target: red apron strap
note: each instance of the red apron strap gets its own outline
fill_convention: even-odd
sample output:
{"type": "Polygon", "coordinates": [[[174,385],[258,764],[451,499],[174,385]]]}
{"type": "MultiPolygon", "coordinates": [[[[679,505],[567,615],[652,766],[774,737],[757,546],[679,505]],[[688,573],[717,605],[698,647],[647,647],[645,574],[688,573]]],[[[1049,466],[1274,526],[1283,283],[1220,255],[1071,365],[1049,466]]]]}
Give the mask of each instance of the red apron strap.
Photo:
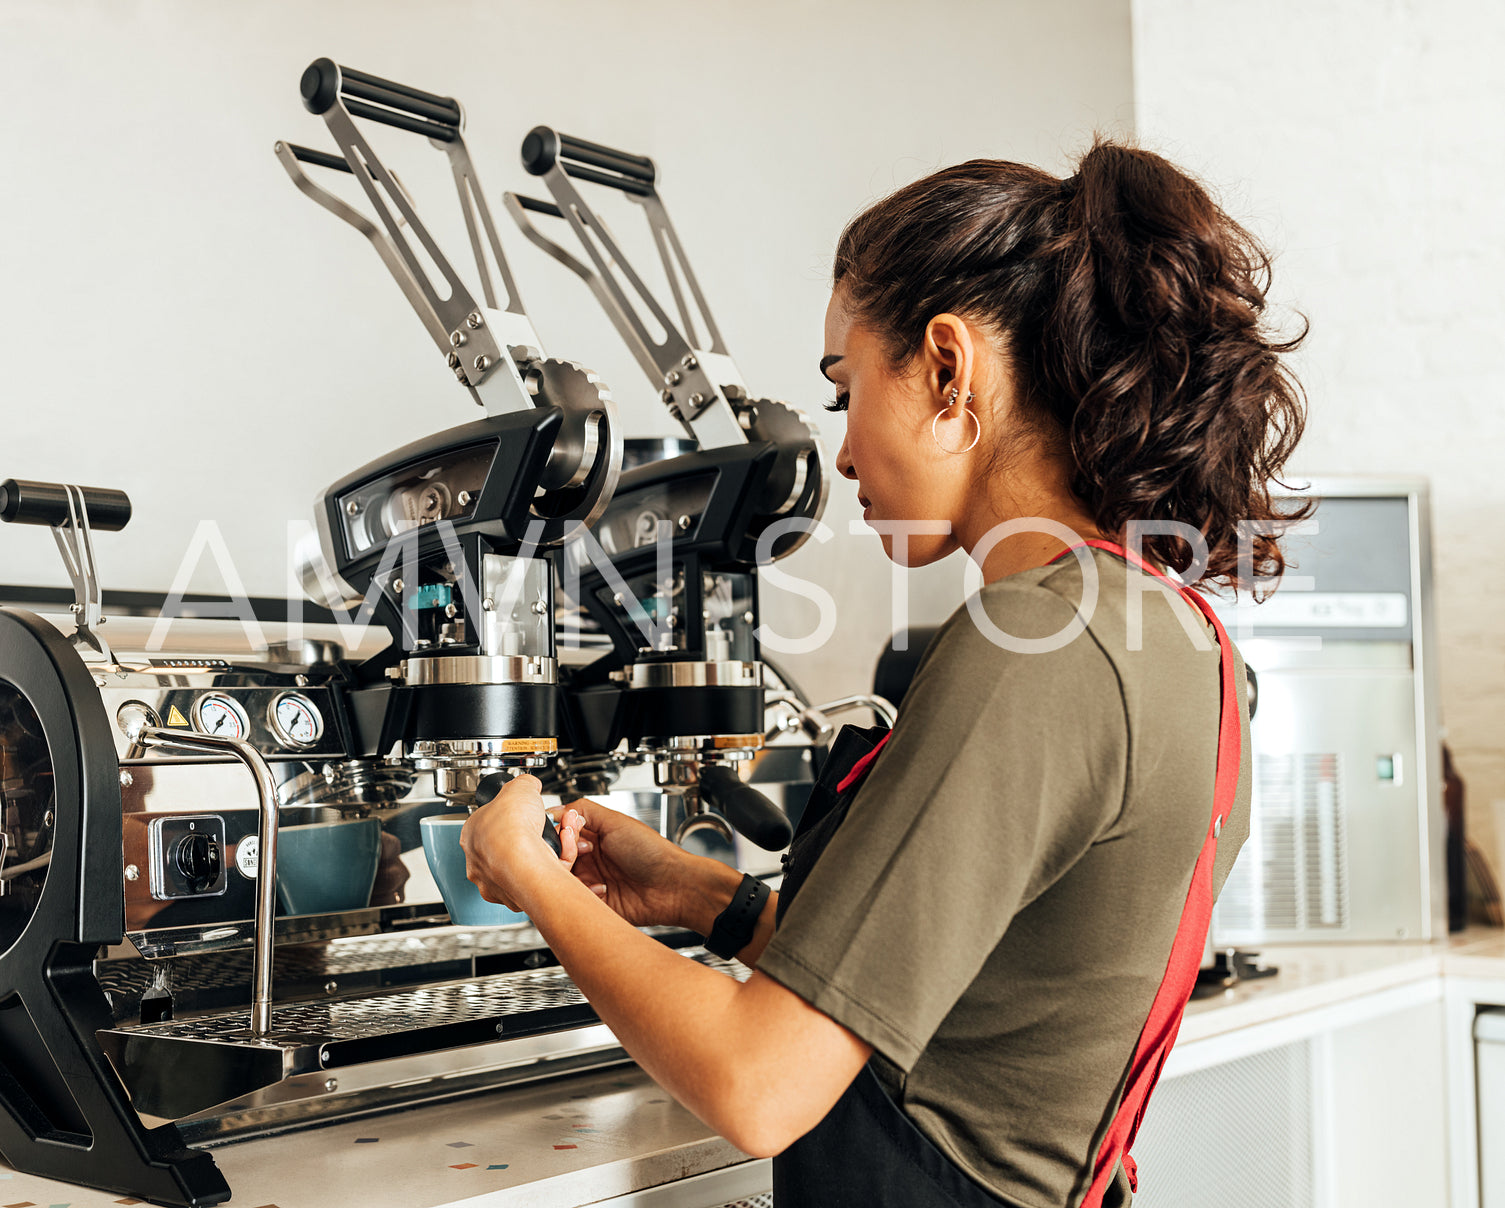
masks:
{"type": "Polygon", "coordinates": [[[892,734],[891,729],[883,735],[872,749],[859,759],[837,785],[837,793],[844,792],[863,777],[880,751],[892,734]]]}
{"type": "Polygon", "coordinates": [[[1229,637],[1204,596],[1176,582],[1115,543],[1089,539],[1085,544],[1117,555],[1175,589],[1208,619],[1216,634],[1220,650],[1221,705],[1213,806],[1204,843],[1196,863],[1167,966],[1130,1063],[1123,1095],[1094,1162],[1093,1175],[1081,1208],[1098,1208],[1119,1164],[1123,1164],[1135,1189],[1138,1181],[1129,1151],[1159,1074],[1176,1038],[1184,1008],[1195,985],[1213,907],[1213,875],[1217,843],[1224,822],[1235,803],[1241,759],[1241,727],[1236,666],[1229,637]]]}

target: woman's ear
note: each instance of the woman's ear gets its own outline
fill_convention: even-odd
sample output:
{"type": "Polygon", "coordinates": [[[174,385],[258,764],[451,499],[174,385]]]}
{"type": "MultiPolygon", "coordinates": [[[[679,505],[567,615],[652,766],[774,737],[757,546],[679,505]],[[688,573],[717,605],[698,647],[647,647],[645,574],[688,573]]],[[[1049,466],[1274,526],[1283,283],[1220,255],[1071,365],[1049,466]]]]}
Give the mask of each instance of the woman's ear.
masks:
{"type": "Polygon", "coordinates": [[[972,392],[978,350],[971,327],[965,320],[951,313],[943,313],[932,318],[927,325],[922,350],[921,371],[939,403],[944,404],[954,388],[963,399],[972,392]]]}

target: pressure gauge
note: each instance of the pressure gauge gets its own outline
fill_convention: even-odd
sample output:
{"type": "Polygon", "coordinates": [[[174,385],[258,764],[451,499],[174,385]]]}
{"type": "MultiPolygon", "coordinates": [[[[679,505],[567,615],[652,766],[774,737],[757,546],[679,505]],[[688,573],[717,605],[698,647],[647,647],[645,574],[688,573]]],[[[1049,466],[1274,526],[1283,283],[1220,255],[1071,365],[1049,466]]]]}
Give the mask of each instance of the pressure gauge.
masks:
{"type": "Polygon", "coordinates": [[[277,696],[270,706],[268,716],[273,731],[280,740],[287,745],[306,748],[315,745],[322,736],[324,724],[322,716],[316,705],[306,695],[296,692],[286,692],[277,696]]]}
{"type": "Polygon", "coordinates": [[[198,699],[193,706],[192,720],[195,729],[203,734],[244,740],[249,734],[250,728],[246,713],[237,701],[223,693],[208,693],[198,699]]]}

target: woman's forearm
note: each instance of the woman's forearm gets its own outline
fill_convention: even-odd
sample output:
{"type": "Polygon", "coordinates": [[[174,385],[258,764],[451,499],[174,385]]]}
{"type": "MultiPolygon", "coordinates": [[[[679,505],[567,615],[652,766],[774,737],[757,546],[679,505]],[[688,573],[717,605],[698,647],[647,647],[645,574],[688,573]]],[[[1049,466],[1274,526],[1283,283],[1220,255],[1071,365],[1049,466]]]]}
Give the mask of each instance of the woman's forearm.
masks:
{"type": "MultiPolygon", "coordinates": [[[[689,960],[626,923],[561,866],[541,870],[519,894],[519,901],[560,961],[629,1054],[664,1088],[711,1127],[751,1154],[773,1154],[818,1122],[858,1071],[871,1050],[850,1033],[775,982],[756,974],[745,985],[689,960]]],[[[772,931],[772,904],[758,925],[772,931]]],[[[708,892],[721,878],[706,875],[703,888],[708,892]]],[[[766,935],[749,947],[761,954],[766,935]]]]}

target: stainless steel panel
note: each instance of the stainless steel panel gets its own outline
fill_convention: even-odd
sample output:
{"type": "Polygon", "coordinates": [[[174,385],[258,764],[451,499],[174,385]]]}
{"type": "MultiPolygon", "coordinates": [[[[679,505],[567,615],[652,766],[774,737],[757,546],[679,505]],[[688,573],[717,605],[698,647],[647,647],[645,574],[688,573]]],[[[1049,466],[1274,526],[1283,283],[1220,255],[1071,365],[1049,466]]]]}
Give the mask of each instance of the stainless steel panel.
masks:
{"type": "Polygon", "coordinates": [[[1418,790],[1414,675],[1406,671],[1344,671],[1262,672],[1259,710],[1251,729],[1256,763],[1251,836],[1230,877],[1216,909],[1213,929],[1217,946],[1312,939],[1322,935],[1351,940],[1427,939],[1430,928],[1427,878],[1417,837],[1418,790]],[[1397,776],[1383,780],[1380,761],[1400,759],[1397,776]]]}

